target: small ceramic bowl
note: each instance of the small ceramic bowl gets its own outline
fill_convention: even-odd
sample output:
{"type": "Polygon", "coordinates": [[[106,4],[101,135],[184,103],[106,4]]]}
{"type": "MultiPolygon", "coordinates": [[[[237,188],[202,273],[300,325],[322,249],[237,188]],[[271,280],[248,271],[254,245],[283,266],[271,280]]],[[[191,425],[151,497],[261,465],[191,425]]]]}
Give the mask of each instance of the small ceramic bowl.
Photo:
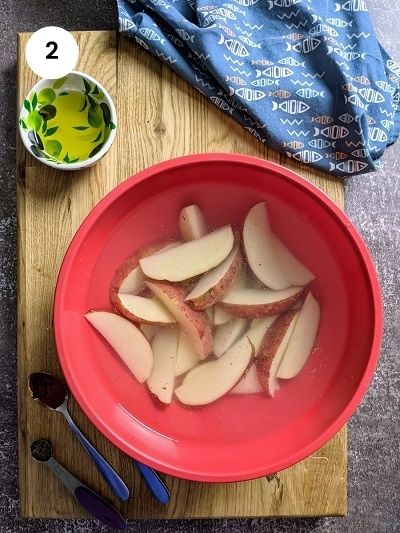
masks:
{"type": "Polygon", "coordinates": [[[19,130],[23,143],[28,151],[37,159],[48,166],[63,170],[78,170],[91,166],[103,157],[110,148],[115,138],[117,121],[115,107],[110,95],[100,83],[89,75],[77,71],[73,71],[63,78],[55,80],[41,79],[32,89],[24,101],[19,116],[19,130]],[[71,102],[74,108],[69,117],[69,108],[66,102],[71,102]],[[87,147],[87,152],[83,152],[82,146],[87,147]],[[67,125],[72,120],[72,124],[67,125]]]}

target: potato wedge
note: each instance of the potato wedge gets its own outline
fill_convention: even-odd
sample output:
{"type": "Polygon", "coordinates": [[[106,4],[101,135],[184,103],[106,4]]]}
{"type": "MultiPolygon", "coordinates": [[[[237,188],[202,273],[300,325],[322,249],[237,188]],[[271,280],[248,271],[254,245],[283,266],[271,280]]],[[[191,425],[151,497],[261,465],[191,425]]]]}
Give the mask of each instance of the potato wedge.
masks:
{"type": "Polygon", "coordinates": [[[265,289],[243,289],[232,291],[228,294],[220,304],[226,311],[235,316],[247,318],[258,318],[264,316],[270,316],[282,313],[292,307],[303,297],[305,289],[302,287],[292,287],[280,291],[276,291],[265,289]]]}
{"type": "MultiPolygon", "coordinates": [[[[213,308],[214,312],[213,317],[213,322],[214,326],[218,326],[226,323],[234,318],[234,316],[221,307],[217,302],[213,308]]],[[[248,264],[244,263],[237,276],[230,290],[227,294],[234,290],[239,289],[246,288],[247,280],[247,265],[248,264]]]]}
{"type": "Polygon", "coordinates": [[[92,310],[85,314],[86,318],[111,346],[120,357],[138,381],[142,384],[150,375],[153,368],[153,353],[150,345],[148,341],[141,331],[130,321],[112,312],[100,310],[92,310]]]}
{"type": "Polygon", "coordinates": [[[176,320],[166,307],[155,298],[150,298],[129,294],[118,294],[115,300],[118,305],[114,304],[115,310],[128,319],[138,323],[157,324],[168,324],[176,322],[176,320]]]}
{"type": "Polygon", "coordinates": [[[290,379],[296,376],[302,369],[306,363],[312,351],[317,334],[320,320],[320,308],[318,303],[310,292],[307,296],[301,309],[288,345],[285,352],[277,373],[277,378],[290,379]]]}
{"type": "Polygon", "coordinates": [[[193,345],[188,336],[186,332],[181,327],[179,337],[177,359],[175,373],[177,377],[187,372],[196,366],[199,362],[199,358],[194,349],[193,345]]]}
{"type": "Polygon", "coordinates": [[[182,281],[204,273],[214,268],[224,261],[231,251],[234,243],[234,236],[230,226],[226,226],[195,240],[181,244],[173,248],[142,259],[140,261],[140,265],[145,275],[156,280],[165,280],[175,282],[182,281]]]}
{"type": "Polygon", "coordinates": [[[284,313],[276,319],[266,333],[262,342],[260,350],[255,362],[260,383],[264,390],[272,397],[274,396],[278,381],[277,376],[278,369],[281,363],[283,358],[298,317],[299,311],[289,310],[284,313]]]}
{"type": "Polygon", "coordinates": [[[197,310],[202,310],[213,305],[222,299],[228,293],[240,271],[242,264],[242,257],[239,246],[235,246],[225,260],[215,268],[202,276],[194,287],[187,296],[185,300],[189,302],[192,307],[197,310]]]}
{"type": "Polygon", "coordinates": [[[213,341],[213,352],[216,357],[220,357],[241,337],[248,328],[249,323],[247,319],[235,318],[230,321],[220,326],[216,327],[214,334],[213,341]]]}
{"type": "Polygon", "coordinates": [[[243,243],[249,266],[256,277],[266,286],[275,290],[282,290],[290,287],[290,283],[279,262],[276,253],[273,240],[273,235],[269,223],[267,210],[265,202],[261,202],[251,208],[246,217],[243,228],[243,243]]]}
{"type": "Polygon", "coordinates": [[[183,237],[184,241],[191,241],[202,237],[207,234],[207,229],[203,214],[198,206],[193,204],[183,208],[180,213],[179,220],[179,225],[182,237],[183,237]]]}
{"type": "Polygon", "coordinates": [[[177,244],[165,241],[156,241],[158,242],[148,243],[139,248],[122,263],[113,276],[110,286],[110,300],[114,307],[118,308],[119,302],[118,294],[139,294],[146,288],[144,283],[145,277],[139,264],[140,259],[149,255],[152,255],[166,248],[168,248],[177,244]]]}
{"type": "Polygon", "coordinates": [[[275,234],[272,235],[273,244],[277,258],[280,264],[282,269],[291,285],[296,286],[306,286],[316,277],[313,273],[299,261],[275,234]]]}
{"type": "Polygon", "coordinates": [[[206,359],[210,354],[212,350],[212,339],[210,323],[206,314],[192,309],[184,302],[186,294],[182,288],[174,285],[163,282],[153,282],[147,281],[146,284],[152,292],[169,311],[179,323],[188,336],[194,348],[195,352],[200,359],[206,359]]]}
{"type": "MultiPolygon", "coordinates": [[[[272,316],[252,320],[250,329],[245,333],[254,347],[254,355],[255,359],[259,355],[262,342],[267,332],[278,316],[272,316]]],[[[248,371],[230,393],[235,394],[248,394],[262,392],[265,390],[261,386],[257,372],[257,367],[255,363],[252,363],[248,371]]],[[[279,389],[279,382],[275,379],[275,391],[279,389]]]]}
{"type": "Polygon", "coordinates": [[[170,404],[172,397],[174,388],[176,360],[178,347],[179,330],[179,326],[163,326],[157,333],[153,339],[151,346],[153,351],[154,361],[153,369],[147,380],[147,385],[150,391],[164,404],[170,404]]]}
{"type": "Polygon", "coordinates": [[[181,385],[175,390],[175,394],[181,403],[188,405],[206,405],[216,400],[228,392],[236,385],[243,375],[247,368],[251,360],[253,353],[253,348],[248,338],[244,335],[219,359],[207,362],[196,367],[186,375],[181,385]]]}
{"type": "Polygon", "coordinates": [[[254,347],[255,352],[254,356],[257,357],[260,351],[261,345],[266,333],[276,319],[278,315],[270,316],[252,320],[251,325],[246,334],[254,347]]]}
{"type": "Polygon", "coordinates": [[[264,392],[264,390],[261,385],[258,377],[256,364],[254,362],[249,368],[242,378],[237,384],[230,392],[230,394],[251,394],[255,393],[264,392]]]}

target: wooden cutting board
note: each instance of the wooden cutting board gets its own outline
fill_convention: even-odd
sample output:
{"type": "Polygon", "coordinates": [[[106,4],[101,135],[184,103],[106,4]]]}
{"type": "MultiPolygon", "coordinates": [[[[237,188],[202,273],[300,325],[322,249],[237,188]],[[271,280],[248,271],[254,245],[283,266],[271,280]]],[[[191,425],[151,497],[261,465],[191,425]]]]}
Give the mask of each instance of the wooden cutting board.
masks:
{"type": "MultiPolygon", "coordinates": [[[[321,188],[343,207],[343,188],[341,182],[311,168],[295,163],[263,145],[147,52],[113,32],[76,32],[81,54],[78,69],[95,77],[108,89],[117,105],[119,128],[114,146],[98,164],[87,170],[70,173],[49,169],[28,155],[18,139],[17,161],[18,217],[18,344],[20,509],[23,517],[84,517],[84,513],[49,470],[30,459],[29,444],[37,438],[49,438],[53,444],[55,456],[74,474],[115,504],[115,499],[60,415],[46,410],[29,398],[26,385],[28,375],[34,371],[47,371],[60,375],[52,334],[52,303],[57,274],[66,249],[78,226],[96,203],[116,185],[141,169],[165,159],[192,153],[219,151],[246,153],[283,164],[301,174],[321,188]]],[[[233,484],[205,484],[166,477],[173,496],[168,507],[156,504],[137,474],[132,460],[114,447],[91,425],[72,398],[70,404],[71,413],[82,430],[129,484],[133,495],[129,502],[117,506],[128,518],[164,518],[306,516],[346,515],[346,481],[347,467],[346,428],[342,429],[328,444],[299,464],[268,478],[233,484]]],[[[24,55],[28,34],[20,34],[18,38],[18,105],[36,81],[36,77],[25,64],[24,55]]]]}

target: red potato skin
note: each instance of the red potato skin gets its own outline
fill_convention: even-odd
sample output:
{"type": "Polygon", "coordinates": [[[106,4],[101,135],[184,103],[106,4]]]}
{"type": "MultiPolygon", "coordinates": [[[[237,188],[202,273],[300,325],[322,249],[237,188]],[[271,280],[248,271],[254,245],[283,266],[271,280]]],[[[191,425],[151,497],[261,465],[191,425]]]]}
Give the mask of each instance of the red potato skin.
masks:
{"type": "Polygon", "coordinates": [[[305,299],[307,292],[303,287],[299,292],[287,299],[272,303],[266,304],[249,305],[233,304],[222,302],[219,303],[224,309],[236,317],[249,318],[258,318],[282,314],[290,309],[298,302],[305,299]]]}
{"type": "Polygon", "coordinates": [[[272,363],[276,353],[282,341],[287,330],[298,311],[294,310],[288,310],[276,319],[267,331],[263,339],[260,349],[259,354],[254,361],[256,365],[258,378],[263,389],[269,394],[268,383],[272,363]]]}
{"type": "Polygon", "coordinates": [[[140,247],[125,260],[116,271],[111,281],[109,294],[110,300],[115,310],[127,318],[136,322],[139,320],[135,319],[128,316],[122,312],[120,301],[118,295],[120,286],[131,271],[138,266],[140,259],[155,254],[169,243],[166,241],[156,241],[158,242],[148,243],[140,247]]]}
{"type": "Polygon", "coordinates": [[[165,293],[169,298],[177,303],[179,308],[183,311],[186,316],[191,318],[191,322],[196,325],[196,329],[199,337],[204,347],[204,356],[200,359],[206,359],[211,354],[213,345],[212,331],[208,317],[204,312],[194,310],[184,302],[186,295],[186,293],[184,289],[178,285],[162,281],[151,280],[151,284],[155,286],[165,293]]]}
{"type": "MultiPolygon", "coordinates": [[[[186,280],[183,280],[179,282],[169,282],[170,284],[175,286],[182,287],[188,295],[192,289],[193,289],[197,282],[200,277],[201,276],[195,276],[197,277],[190,278],[186,280]]],[[[152,278],[145,278],[152,282],[152,278]]]]}
{"type": "Polygon", "coordinates": [[[217,284],[204,294],[198,298],[189,301],[189,304],[196,310],[203,310],[221,301],[231,288],[236,279],[239,274],[243,264],[243,258],[239,246],[238,248],[233,261],[229,269],[221,280],[217,284]]]}
{"type": "Polygon", "coordinates": [[[253,354],[251,358],[248,366],[244,372],[242,376],[233,388],[243,379],[246,377],[249,371],[252,364],[255,363],[256,360],[255,355],[255,349],[253,345],[252,346],[253,354]]]}

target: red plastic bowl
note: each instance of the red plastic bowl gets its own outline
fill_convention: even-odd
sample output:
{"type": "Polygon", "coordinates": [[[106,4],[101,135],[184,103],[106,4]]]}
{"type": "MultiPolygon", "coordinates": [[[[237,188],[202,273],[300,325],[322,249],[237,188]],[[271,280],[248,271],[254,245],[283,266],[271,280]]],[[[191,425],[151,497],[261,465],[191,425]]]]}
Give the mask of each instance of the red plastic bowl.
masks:
{"type": "Polygon", "coordinates": [[[371,258],[361,238],[345,214],[322,192],[304,179],[281,166],[247,156],[224,154],[208,154],[179,158],[156,165],[139,173],[118,186],[95,207],[78,230],[66,254],[59,277],[55,299],[54,322],[56,343],[62,368],[71,391],[88,417],[107,438],[129,455],[171,475],[199,481],[224,482],[252,479],[284,469],[303,459],[327,442],[348,419],[357,407],[371,380],[379,354],[382,331],[382,309],[379,285],[371,258]],[[196,409],[186,408],[176,403],[162,410],[155,404],[143,385],[139,385],[109,347],[83,317],[90,308],[110,308],[108,296],[109,284],[116,267],[137,247],[150,241],[169,238],[176,233],[179,210],[182,206],[195,202],[201,206],[211,228],[242,221],[249,208],[261,199],[267,202],[273,229],[296,254],[318,276],[313,290],[321,305],[321,322],[316,344],[317,348],[301,373],[294,379],[282,383],[280,391],[273,400],[264,395],[227,396],[210,405],[196,409]]]}

